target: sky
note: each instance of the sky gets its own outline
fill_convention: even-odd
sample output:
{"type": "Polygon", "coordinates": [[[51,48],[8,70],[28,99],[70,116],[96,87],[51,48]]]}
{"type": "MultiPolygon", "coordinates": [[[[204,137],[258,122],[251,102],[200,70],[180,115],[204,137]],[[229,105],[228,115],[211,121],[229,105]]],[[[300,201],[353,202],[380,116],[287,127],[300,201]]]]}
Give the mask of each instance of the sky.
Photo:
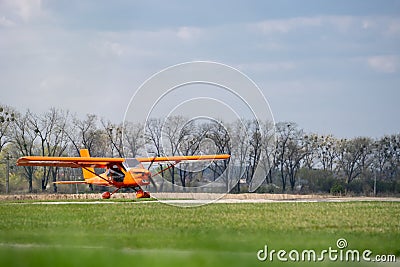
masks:
{"type": "MultiPolygon", "coordinates": [[[[53,107],[65,109],[82,117],[91,112],[114,122],[121,122],[131,97],[144,81],[164,68],[184,62],[197,61],[213,61],[228,65],[244,73],[258,85],[268,102],[276,122],[283,121],[295,122],[306,131],[343,137],[369,136],[376,137],[400,132],[400,1],[345,0],[261,1],[186,1],[170,0],[138,1],[118,0],[114,1],[44,0],[0,0],[0,104],[11,106],[22,112],[28,109],[39,114],[53,107]]],[[[157,97],[150,90],[143,101],[154,102],[157,97]]]]}

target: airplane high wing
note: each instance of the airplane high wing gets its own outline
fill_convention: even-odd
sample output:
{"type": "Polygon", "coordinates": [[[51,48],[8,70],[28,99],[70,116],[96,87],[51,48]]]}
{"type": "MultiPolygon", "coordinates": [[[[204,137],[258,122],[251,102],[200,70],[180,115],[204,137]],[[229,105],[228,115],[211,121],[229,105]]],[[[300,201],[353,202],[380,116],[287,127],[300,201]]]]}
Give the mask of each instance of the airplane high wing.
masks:
{"type": "MultiPolygon", "coordinates": [[[[126,158],[86,157],[53,157],[31,156],[27,156],[17,159],[17,166],[48,166],[61,167],[82,168],[86,167],[91,168],[106,168],[111,165],[118,165],[122,166],[122,163],[126,161],[126,158]]],[[[220,154],[218,155],[207,155],[185,156],[156,157],[144,157],[134,158],[138,161],[142,163],[149,162],[168,162],[173,163],[197,161],[204,161],[223,160],[227,159],[231,156],[227,154],[220,154]]]]}
{"type": "Polygon", "coordinates": [[[17,162],[17,166],[48,166],[61,167],[82,168],[86,167],[91,168],[105,168],[110,165],[115,164],[120,165],[126,160],[123,158],[112,158],[78,157],[52,157],[30,156],[26,156],[18,159],[17,162]]]}
{"type": "Polygon", "coordinates": [[[117,188],[113,193],[107,192],[103,193],[103,198],[109,198],[112,194],[116,192],[121,188],[133,188],[136,192],[137,198],[146,197],[150,197],[150,193],[142,191],[141,186],[149,185],[150,181],[155,186],[152,176],[156,175],[179,163],[187,162],[224,160],[229,159],[230,155],[226,154],[214,155],[175,156],[163,157],[141,157],[132,159],[99,157],[90,157],[89,153],[87,149],[80,150],[81,157],[56,157],[26,156],[22,157],[17,160],[17,166],[46,166],[59,167],[82,168],[84,181],[58,181],[57,184],[90,184],[104,186],[113,186],[117,188]],[[155,162],[168,162],[170,167],[166,168],[155,174],[153,174],[140,163],[148,163],[152,164],[155,162]],[[102,168],[107,170],[103,173],[98,175],[93,168],[102,168]],[[133,165],[128,163],[137,162],[133,165]]]}

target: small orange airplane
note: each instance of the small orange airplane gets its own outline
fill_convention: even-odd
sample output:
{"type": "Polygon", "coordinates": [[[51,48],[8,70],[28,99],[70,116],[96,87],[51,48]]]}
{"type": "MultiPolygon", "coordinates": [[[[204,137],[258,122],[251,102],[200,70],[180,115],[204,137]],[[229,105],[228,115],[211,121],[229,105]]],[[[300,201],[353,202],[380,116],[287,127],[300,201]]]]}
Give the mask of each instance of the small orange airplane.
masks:
{"type": "Polygon", "coordinates": [[[146,158],[144,157],[125,159],[126,158],[113,158],[91,157],[87,149],[80,149],[80,157],[55,157],[27,156],[17,159],[17,166],[50,166],[61,167],[82,168],[84,181],[59,181],[54,183],[59,184],[89,184],[101,186],[111,186],[117,188],[112,192],[105,191],[102,195],[102,199],[108,199],[122,188],[131,188],[135,190],[137,198],[149,198],[151,194],[140,187],[151,184],[156,187],[152,177],[163,172],[181,162],[224,160],[231,156],[227,154],[213,155],[179,156],[161,157],[146,158]],[[157,173],[153,174],[141,164],[144,162],[149,162],[151,166],[155,162],[170,162],[169,167],[163,169],[157,173]],[[105,173],[97,174],[93,168],[101,168],[105,169],[105,173]]]}

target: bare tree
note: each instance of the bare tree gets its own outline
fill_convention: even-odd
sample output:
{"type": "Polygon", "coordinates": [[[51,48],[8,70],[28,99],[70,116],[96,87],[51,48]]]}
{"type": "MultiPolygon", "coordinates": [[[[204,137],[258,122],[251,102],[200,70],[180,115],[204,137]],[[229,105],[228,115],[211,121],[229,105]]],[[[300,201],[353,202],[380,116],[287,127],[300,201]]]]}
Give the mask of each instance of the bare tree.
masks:
{"type": "MultiPolygon", "coordinates": [[[[46,141],[47,153],[48,156],[63,156],[69,144],[69,141],[66,133],[66,129],[69,121],[69,115],[68,111],[57,110],[52,108],[47,115],[48,119],[55,119],[55,126],[49,137],[46,141]]],[[[59,173],[59,167],[52,167],[50,168],[53,185],[53,191],[57,193],[57,184],[54,183],[57,181],[58,171],[59,173]]]]}
{"type": "Polygon", "coordinates": [[[148,144],[147,148],[146,148],[148,153],[152,153],[156,155],[154,156],[159,156],[163,155],[163,146],[161,138],[162,136],[162,127],[163,123],[162,119],[158,119],[152,118],[146,122],[145,127],[145,136],[146,144],[148,144]]]}
{"type": "MultiPolygon", "coordinates": [[[[162,123],[163,123],[162,119],[151,118],[145,122],[144,132],[145,144],[145,148],[147,153],[151,154],[155,157],[159,157],[159,156],[163,155],[163,146],[161,138],[162,134],[162,123]]],[[[162,179],[161,184],[159,189],[162,190],[164,186],[164,179],[162,179]]],[[[163,164],[159,164],[160,170],[164,169],[163,168],[163,164]]],[[[162,170],[161,175],[161,177],[165,178],[164,177],[164,173],[162,170]]]]}
{"type": "Polygon", "coordinates": [[[390,138],[390,151],[391,156],[390,163],[390,179],[394,179],[399,176],[400,172],[400,134],[392,134],[390,138]]]}
{"type": "Polygon", "coordinates": [[[12,108],[5,106],[1,106],[0,104],[0,153],[5,146],[6,145],[12,141],[11,129],[13,124],[15,120],[15,112],[12,108]]]}
{"type": "Polygon", "coordinates": [[[307,137],[312,145],[312,148],[315,154],[316,158],[324,171],[329,171],[333,172],[335,167],[335,161],[337,156],[338,140],[331,135],[323,135],[311,134],[307,137]]]}
{"type": "Polygon", "coordinates": [[[391,142],[390,137],[386,136],[374,142],[372,147],[373,151],[373,162],[372,167],[376,170],[373,170],[377,172],[379,178],[384,178],[382,177],[386,176],[385,170],[391,169],[390,168],[390,161],[392,157],[391,142]]]}
{"type": "MultiPolygon", "coordinates": [[[[201,130],[202,128],[197,125],[192,121],[188,121],[180,130],[176,138],[180,141],[177,144],[177,151],[183,155],[193,155],[198,153],[200,149],[200,145],[204,135],[201,130]]],[[[191,182],[193,174],[187,164],[184,163],[179,165],[179,174],[180,182],[183,187],[186,187],[187,181],[191,182]]]]}
{"type": "MultiPolygon", "coordinates": [[[[47,112],[42,115],[33,115],[29,117],[29,121],[31,126],[37,134],[40,146],[40,156],[61,156],[65,150],[67,146],[67,140],[65,130],[66,125],[68,116],[68,112],[64,112],[53,108],[47,112]]],[[[43,167],[43,172],[41,182],[41,187],[42,191],[46,190],[51,175],[53,182],[55,182],[58,170],[58,167],[43,167]]],[[[53,189],[55,193],[57,189],[56,184],[53,184],[53,189]]]]}
{"type": "Polygon", "coordinates": [[[250,121],[249,128],[248,127],[250,139],[249,137],[249,143],[250,147],[248,157],[248,162],[246,176],[246,181],[249,185],[250,184],[253,177],[259,161],[261,155],[262,145],[262,136],[259,123],[256,120],[250,121]]]}
{"type": "Polygon", "coordinates": [[[371,139],[362,137],[359,137],[354,139],[348,140],[344,139],[340,140],[338,151],[338,159],[337,157],[338,164],[337,169],[345,174],[345,178],[346,184],[349,184],[363,172],[369,166],[370,162],[367,161],[371,151],[371,139]]]}
{"type": "MultiPolygon", "coordinates": [[[[42,114],[34,114],[29,111],[23,114],[18,113],[9,107],[0,106],[0,152],[5,148],[16,157],[28,155],[58,156],[79,154],[80,148],[88,148],[92,156],[129,156],[134,157],[147,150],[154,156],[173,155],[214,154],[231,154],[234,161],[228,171],[237,179],[245,177],[249,183],[257,177],[257,183],[265,181],[272,183],[276,176],[282,183],[282,190],[286,191],[289,182],[292,190],[298,183],[297,173],[300,169],[304,170],[303,180],[310,173],[313,177],[309,182],[318,182],[325,191],[330,188],[333,180],[336,176],[348,185],[357,180],[368,189],[372,173],[376,175],[387,192],[396,192],[400,177],[400,134],[393,134],[374,140],[364,137],[339,140],[331,135],[305,134],[295,123],[287,122],[278,123],[275,128],[269,121],[261,124],[244,120],[230,124],[215,121],[203,123],[188,121],[183,117],[172,117],[165,121],[161,119],[151,119],[144,124],[138,123],[130,123],[120,124],[98,119],[96,115],[89,114],[82,119],[70,116],[68,112],[59,110],[53,108],[42,114]],[[258,167],[262,167],[263,171],[261,176],[258,167]]],[[[187,187],[197,184],[203,184],[226,174],[229,161],[214,161],[206,169],[196,168],[195,164],[178,166],[169,168],[169,172],[172,182],[187,187]]],[[[45,190],[51,181],[56,181],[60,173],[56,167],[39,168],[29,167],[19,168],[28,182],[30,193],[37,175],[41,178],[41,189],[45,190]]],[[[221,181],[226,181],[229,189],[237,185],[238,191],[242,190],[236,179],[234,184],[228,177],[223,176],[221,181]]],[[[347,186],[353,190],[357,186],[347,186]]],[[[221,189],[226,185],[220,183],[221,189]]],[[[58,190],[54,185],[53,190],[58,190]]]]}
{"type": "Polygon", "coordinates": [[[95,156],[104,156],[105,151],[104,142],[104,132],[98,128],[98,119],[96,115],[92,114],[87,114],[85,119],[81,120],[76,117],[72,117],[72,123],[66,129],[66,133],[72,145],[75,149],[78,156],[79,154],[79,149],[85,148],[89,150],[90,155],[95,156]]]}
{"type": "Polygon", "coordinates": [[[296,182],[297,174],[298,170],[300,169],[302,160],[310,153],[309,148],[310,150],[308,139],[304,138],[302,130],[296,130],[293,136],[290,137],[287,143],[287,152],[285,158],[285,167],[287,172],[289,176],[289,180],[292,192],[294,190],[296,182]]]}
{"type": "MultiPolygon", "coordinates": [[[[37,151],[35,146],[35,142],[38,136],[38,133],[36,129],[32,127],[31,122],[30,124],[32,113],[28,110],[24,115],[16,114],[15,117],[15,122],[13,125],[13,143],[15,148],[16,158],[20,156],[31,155],[35,155],[37,151]]],[[[33,192],[33,179],[35,167],[31,166],[23,166],[24,175],[28,182],[28,188],[29,192],[33,192]]]]}
{"type": "Polygon", "coordinates": [[[262,160],[260,163],[264,170],[266,174],[265,180],[269,183],[273,183],[272,179],[273,171],[276,167],[276,144],[275,127],[272,122],[266,121],[262,123],[261,127],[262,145],[261,150],[262,156],[262,160]]]}
{"type": "MultiPolygon", "coordinates": [[[[187,119],[181,116],[175,116],[173,117],[169,117],[164,123],[162,127],[162,140],[164,151],[166,154],[174,156],[183,152],[179,149],[184,148],[182,144],[190,132],[194,130],[192,127],[193,123],[187,121],[187,119]]],[[[174,190],[175,178],[175,166],[171,166],[169,169],[170,177],[171,175],[172,190],[174,190]]],[[[184,171],[180,170],[181,181],[185,179],[184,171]]],[[[182,185],[185,186],[185,181],[183,181],[182,185]]],[[[189,153],[186,150],[184,153],[189,153]]]]}
{"type": "Polygon", "coordinates": [[[126,149],[124,149],[125,155],[125,156],[129,157],[133,157],[133,158],[138,156],[140,152],[140,150],[144,148],[144,125],[141,123],[139,123],[125,122],[123,136],[124,141],[126,149]]]}
{"type": "Polygon", "coordinates": [[[288,143],[291,137],[293,136],[296,129],[296,124],[292,123],[284,122],[280,123],[279,122],[276,126],[277,133],[276,152],[276,162],[278,167],[279,167],[282,185],[282,191],[286,191],[287,179],[287,175],[288,175],[285,171],[286,154],[287,154],[288,147],[288,143]]]}
{"type": "Polygon", "coordinates": [[[396,135],[385,136],[380,139],[375,141],[372,146],[373,156],[373,162],[372,167],[376,170],[377,174],[380,179],[384,179],[393,180],[397,176],[400,165],[400,134],[396,135]]]}
{"type": "Polygon", "coordinates": [[[121,124],[114,124],[109,121],[105,122],[105,120],[101,120],[101,122],[106,138],[106,143],[109,147],[111,157],[114,157],[116,151],[116,156],[121,157],[125,157],[124,152],[123,131],[123,125],[121,124]]]}
{"type": "Polygon", "coordinates": [[[292,190],[294,189],[296,182],[297,173],[301,166],[301,162],[308,153],[309,143],[307,139],[304,139],[304,135],[302,130],[297,128],[297,124],[290,122],[285,122],[283,123],[278,123],[276,126],[277,132],[276,153],[276,163],[279,168],[281,177],[282,186],[282,190],[286,191],[287,180],[288,176],[290,184],[292,190]]]}
{"type": "MultiPolygon", "coordinates": [[[[225,128],[223,123],[215,121],[215,122],[210,123],[210,130],[207,132],[206,137],[214,141],[216,149],[216,154],[231,154],[232,150],[232,146],[231,139],[228,129],[225,128]]],[[[222,161],[214,161],[210,167],[214,174],[214,181],[217,177],[221,177],[225,182],[227,190],[232,186],[228,183],[230,182],[230,174],[224,171],[229,171],[228,167],[229,163],[229,159],[222,161]]]]}
{"type": "Polygon", "coordinates": [[[244,174],[246,169],[247,169],[246,160],[249,156],[250,146],[249,135],[250,137],[249,131],[251,121],[243,119],[235,121],[232,125],[232,137],[231,135],[232,142],[232,153],[231,158],[236,162],[233,162],[233,166],[231,173],[234,179],[238,180],[237,187],[237,192],[240,192],[241,188],[240,187],[240,179],[243,179],[244,174]]]}

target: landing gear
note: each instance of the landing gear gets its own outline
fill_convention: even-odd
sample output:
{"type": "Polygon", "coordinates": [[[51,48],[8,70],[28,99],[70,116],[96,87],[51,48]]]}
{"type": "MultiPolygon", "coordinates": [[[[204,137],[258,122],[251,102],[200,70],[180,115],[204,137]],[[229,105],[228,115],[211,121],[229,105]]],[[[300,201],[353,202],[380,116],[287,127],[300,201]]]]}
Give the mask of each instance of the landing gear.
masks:
{"type": "Polygon", "coordinates": [[[120,188],[118,188],[111,193],[107,191],[102,194],[102,198],[105,199],[109,199],[113,194],[117,192],[120,188]]]}
{"type": "MultiPolygon", "coordinates": [[[[134,188],[135,192],[136,190],[136,197],[137,199],[142,198],[150,198],[150,193],[146,191],[142,190],[143,189],[136,187],[138,188],[134,188]]],[[[118,188],[112,192],[111,193],[107,191],[102,193],[102,199],[111,199],[109,198],[121,188],[118,188]]]]}
{"type": "Polygon", "coordinates": [[[143,189],[140,189],[136,191],[136,198],[150,198],[150,193],[142,190],[143,189]]]}
{"type": "Polygon", "coordinates": [[[107,191],[103,193],[102,196],[103,199],[109,199],[111,197],[111,193],[107,191]]]}

